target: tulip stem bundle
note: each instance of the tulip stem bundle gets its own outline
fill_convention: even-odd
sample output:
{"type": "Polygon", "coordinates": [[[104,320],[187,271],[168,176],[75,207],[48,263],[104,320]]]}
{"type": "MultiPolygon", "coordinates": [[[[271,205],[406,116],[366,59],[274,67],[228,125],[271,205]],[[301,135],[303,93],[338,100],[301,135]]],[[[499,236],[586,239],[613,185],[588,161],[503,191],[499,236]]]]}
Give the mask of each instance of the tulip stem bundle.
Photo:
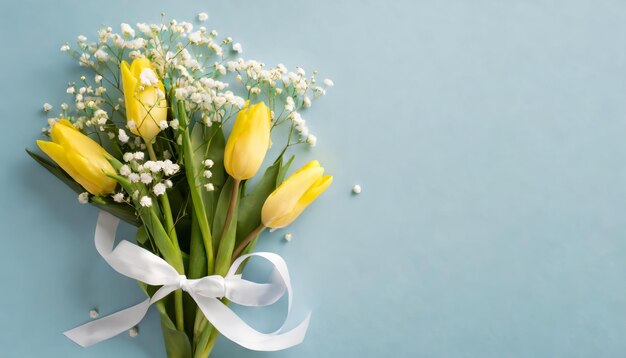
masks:
{"type": "MultiPolygon", "coordinates": [[[[267,69],[260,62],[233,58],[242,50],[229,36],[218,42],[216,31],[194,30],[190,23],[173,21],[166,24],[137,24],[137,31],[124,23],[120,35],[105,27],[98,32],[98,42],[89,44],[82,35],[75,50],[66,44],[62,48],[95,74],[91,83],[82,75],[83,87],[71,82],[67,90],[76,106],[61,105],[59,116],[50,118],[44,134],[48,139],[36,142],[49,159],[29,151],[33,158],[78,193],[80,203],[90,203],[137,227],[137,244],[162,257],[180,274],[192,279],[215,275],[225,276],[234,260],[253,249],[257,239],[266,228],[279,229],[291,224],[331,183],[332,179],[315,159],[286,177],[294,157],[287,158],[287,149],[300,144],[315,146],[317,138],[311,134],[300,114],[334,84],[324,79],[324,88],[316,84],[316,71],[308,78],[300,67],[291,73],[282,65],[267,69]],[[272,136],[284,135],[288,140],[271,165],[264,165],[272,136]],[[275,132],[284,122],[289,124],[288,132],[275,132]],[[124,96],[117,98],[111,89],[117,90],[124,96]],[[255,185],[251,187],[249,180],[256,177],[255,185]]],[[[179,289],[158,304],[168,358],[206,358],[220,335],[186,293],[179,289]]],[[[151,296],[159,288],[142,284],[142,288],[151,296]]]]}

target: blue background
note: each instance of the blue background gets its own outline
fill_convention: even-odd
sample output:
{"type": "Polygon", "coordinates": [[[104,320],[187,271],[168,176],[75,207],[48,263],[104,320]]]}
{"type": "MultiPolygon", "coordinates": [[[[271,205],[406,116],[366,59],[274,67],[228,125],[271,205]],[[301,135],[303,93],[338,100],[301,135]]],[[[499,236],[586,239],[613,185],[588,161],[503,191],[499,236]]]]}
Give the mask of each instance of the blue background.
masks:
{"type": "MultiPolygon", "coordinates": [[[[158,21],[162,10],[177,20],[193,19],[200,10],[210,13],[208,25],[244,44],[244,57],[321,71],[319,76],[332,78],[337,85],[304,116],[319,139],[317,148],[300,153],[300,163],[315,156],[335,177],[335,184],[289,229],[265,235],[258,249],[275,251],[287,259],[295,283],[295,321],[312,309],[313,319],[306,341],[296,348],[276,353],[250,352],[221,338],[214,353],[218,357],[623,357],[626,351],[626,144],[626,3],[619,1],[366,1],[320,0],[314,2],[278,1],[1,1],[0,30],[4,38],[0,60],[1,176],[0,323],[0,357],[164,357],[157,315],[153,310],[140,325],[137,339],[124,335],[85,350],[65,339],[61,332],[88,320],[88,310],[97,306],[104,315],[138,302],[143,295],[134,282],[113,272],[97,255],[91,240],[98,210],[78,204],[74,194],[27,157],[22,148],[32,147],[45,120],[41,104],[66,101],[65,85],[83,72],[58,48],[82,33],[93,39],[99,25],[158,21]],[[361,196],[350,195],[356,182],[364,187],[361,196]],[[281,238],[286,231],[294,233],[288,245],[281,238]]],[[[283,319],[279,309],[266,313],[242,312],[259,327],[269,327],[283,319]]]]}

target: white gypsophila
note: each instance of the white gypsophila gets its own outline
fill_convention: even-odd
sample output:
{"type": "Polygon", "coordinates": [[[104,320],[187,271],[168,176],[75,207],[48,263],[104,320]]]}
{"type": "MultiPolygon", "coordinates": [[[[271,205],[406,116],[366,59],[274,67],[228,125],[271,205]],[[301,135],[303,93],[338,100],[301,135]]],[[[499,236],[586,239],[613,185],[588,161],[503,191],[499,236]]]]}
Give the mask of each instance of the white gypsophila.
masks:
{"type": "Polygon", "coordinates": [[[313,147],[316,146],[317,141],[317,137],[315,135],[309,134],[306,139],[307,144],[308,144],[313,147]]]}
{"type": "Polygon", "coordinates": [[[109,54],[104,49],[100,48],[94,53],[94,57],[99,61],[101,62],[105,62],[109,60],[109,54]]]}
{"type": "Polygon", "coordinates": [[[166,185],[162,183],[158,183],[153,187],[153,191],[156,196],[158,196],[163,195],[166,191],[166,185]]]}
{"type": "Polygon", "coordinates": [[[198,15],[198,20],[202,22],[206,21],[207,19],[208,21],[208,14],[205,12],[200,12],[198,15]]]}
{"type": "Polygon", "coordinates": [[[132,130],[136,128],[136,123],[134,121],[130,120],[131,121],[127,121],[127,125],[128,129],[132,130]]]}
{"type": "Polygon", "coordinates": [[[164,130],[168,128],[168,122],[165,120],[159,122],[159,128],[162,130],[164,130]]]}
{"type": "Polygon", "coordinates": [[[79,110],[81,110],[85,109],[85,105],[84,102],[77,102],[76,104],[76,108],[79,110]]]}
{"type": "Polygon", "coordinates": [[[334,82],[332,80],[328,79],[324,79],[323,81],[324,85],[326,85],[328,87],[332,87],[334,86],[334,82]]]}
{"type": "Polygon", "coordinates": [[[141,173],[140,176],[140,181],[144,184],[150,184],[153,180],[153,178],[151,174],[147,173],[141,173]]]}
{"type": "Polygon", "coordinates": [[[118,138],[121,143],[126,144],[129,140],[130,139],[126,132],[122,129],[120,128],[118,131],[118,138]]]}
{"type": "Polygon", "coordinates": [[[133,156],[135,160],[139,160],[140,161],[144,159],[145,154],[142,152],[136,152],[132,154],[134,155],[133,156]]]}
{"type": "Polygon", "coordinates": [[[52,105],[48,103],[44,103],[43,106],[43,110],[46,112],[50,111],[53,107],[52,105]]]}
{"type": "Polygon", "coordinates": [[[74,94],[75,92],[75,86],[71,85],[66,89],[66,93],[69,94],[74,94]]]}
{"type": "Polygon", "coordinates": [[[158,84],[159,80],[156,74],[153,70],[149,68],[144,68],[140,74],[140,81],[142,85],[147,86],[155,86],[158,84]]]}
{"type": "Polygon", "coordinates": [[[125,162],[129,162],[133,160],[134,158],[134,154],[130,152],[127,152],[123,154],[123,159],[125,162]]]}
{"type": "Polygon", "coordinates": [[[289,112],[290,112],[294,111],[295,107],[295,103],[292,97],[290,96],[289,95],[286,99],[285,110],[289,112]]]}
{"type": "Polygon", "coordinates": [[[107,132],[107,135],[110,140],[113,140],[115,138],[115,134],[111,132],[107,132]]]}
{"type": "Polygon", "coordinates": [[[131,183],[136,183],[140,181],[140,175],[137,173],[131,173],[127,176],[131,183]]]}
{"type": "Polygon", "coordinates": [[[129,24],[125,23],[121,23],[120,28],[121,26],[121,31],[124,36],[133,37],[135,36],[135,31],[129,24]]]}
{"type": "Polygon", "coordinates": [[[203,161],[203,165],[208,168],[212,168],[214,164],[214,162],[210,159],[205,159],[207,160],[203,161]]]}
{"type": "Polygon", "coordinates": [[[170,180],[165,180],[164,182],[167,188],[171,188],[173,185],[172,181],[170,180]]]}
{"type": "Polygon", "coordinates": [[[208,179],[209,178],[213,177],[212,176],[212,172],[210,170],[206,170],[203,172],[203,176],[208,179]]]}
{"type": "Polygon", "coordinates": [[[163,163],[162,169],[164,174],[168,176],[170,176],[176,174],[179,170],[180,169],[179,165],[174,163],[170,160],[164,160],[163,163]]]}
{"type": "Polygon", "coordinates": [[[82,53],[79,59],[79,65],[82,66],[88,67],[92,65],[93,63],[90,59],[91,56],[87,53],[82,53]]]}
{"type": "Polygon", "coordinates": [[[83,43],[86,42],[87,38],[83,35],[79,35],[77,38],[77,39],[79,43],[83,43]]]}
{"type": "MultiPolygon", "coordinates": [[[[109,119],[108,114],[107,112],[101,109],[97,109],[94,113],[93,115],[93,119],[95,120],[97,124],[102,125],[106,124],[107,120],[109,119]]],[[[90,101],[88,105],[88,107],[93,108],[96,104],[92,102],[94,101],[90,101]]]]}
{"type": "Polygon", "coordinates": [[[215,190],[215,188],[213,184],[211,183],[209,183],[204,185],[205,189],[210,192],[215,190]]]}
{"type": "Polygon", "coordinates": [[[290,242],[292,239],[292,234],[290,233],[286,233],[284,236],[284,240],[288,242],[290,242]]]}
{"type": "Polygon", "coordinates": [[[242,45],[240,43],[236,43],[232,45],[232,47],[233,51],[234,51],[238,53],[242,53],[243,51],[242,49],[242,45]]]}
{"type": "Polygon", "coordinates": [[[355,194],[360,194],[362,189],[360,185],[357,184],[353,186],[352,191],[355,194]]]}
{"type": "Polygon", "coordinates": [[[83,204],[87,204],[89,201],[89,194],[88,192],[84,192],[78,195],[78,199],[79,203],[83,204]]]}
{"type": "Polygon", "coordinates": [[[140,205],[144,207],[151,207],[152,205],[152,201],[150,197],[146,196],[142,196],[140,200],[140,205]]]}
{"type": "Polygon", "coordinates": [[[307,108],[311,107],[311,99],[307,96],[305,95],[303,99],[303,108],[307,108]]]}
{"type": "Polygon", "coordinates": [[[169,125],[172,129],[177,130],[179,127],[179,121],[176,119],[172,119],[174,120],[170,121],[169,125]]]}
{"type": "Polygon", "coordinates": [[[120,203],[124,202],[124,194],[120,192],[121,193],[117,193],[112,196],[114,201],[118,203],[120,203]]]}
{"type": "Polygon", "coordinates": [[[60,49],[61,52],[68,52],[70,49],[69,45],[65,44],[66,45],[62,45],[60,49]]]}

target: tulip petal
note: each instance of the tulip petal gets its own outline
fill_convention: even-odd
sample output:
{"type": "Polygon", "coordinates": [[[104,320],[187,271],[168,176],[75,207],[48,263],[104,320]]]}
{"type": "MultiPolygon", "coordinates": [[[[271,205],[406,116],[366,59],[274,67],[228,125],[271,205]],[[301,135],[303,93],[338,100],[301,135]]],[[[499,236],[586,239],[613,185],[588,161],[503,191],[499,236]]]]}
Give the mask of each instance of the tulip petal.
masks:
{"type": "Polygon", "coordinates": [[[86,184],[80,183],[94,195],[99,195],[111,193],[113,192],[116,186],[117,182],[113,179],[106,176],[104,170],[78,153],[73,151],[66,151],[67,160],[89,183],[92,187],[90,191],[86,184]]]}
{"type": "Polygon", "coordinates": [[[80,174],[71,164],[67,157],[65,149],[61,145],[51,142],[39,140],[37,142],[40,149],[62,168],[63,170],[88,191],[93,194],[95,194],[99,191],[98,187],[94,185],[80,174]]]}

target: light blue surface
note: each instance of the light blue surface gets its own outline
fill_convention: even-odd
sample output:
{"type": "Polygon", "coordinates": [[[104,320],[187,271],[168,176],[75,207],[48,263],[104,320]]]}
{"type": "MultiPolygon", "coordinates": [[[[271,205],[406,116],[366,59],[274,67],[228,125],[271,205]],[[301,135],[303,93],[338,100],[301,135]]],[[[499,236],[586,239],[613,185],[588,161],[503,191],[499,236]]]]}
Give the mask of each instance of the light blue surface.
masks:
{"type": "MultiPolygon", "coordinates": [[[[91,240],[98,210],[78,204],[74,194],[27,157],[22,148],[32,147],[46,118],[40,109],[43,102],[61,103],[66,84],[81,72],[58,48],[82,33],[93,38],[101,23],[157,21],[162,10],[178,20],[191,19],[202,9],[210,13],[209,26],[242,42],[246,56],[272,64],[316,66],[321,76],[334,79],[336,86],[305,118],[319,138],[318,147],[299,158],[317,157],[335,177],[335,184],[289,229],[294,239],[287,245],[280,239],[285,231],[265,235],[258,249],[275,251],[287,259],[295,285],[297,317],[312,309],[313,319],[308,336],[303,345],[278,353],[252,353],[221,338],[214,353],[218,357],[623,357],[626,351],[626,48],[626,3],[618,1],[353,1],[321,0],[313,2],[275,1],[1,1],[0,28],[3,38],[0,65],[2,135],[1,139],[2,235],[0,314],[0,357],[164,357],[157,315],[153,312],[141,323],[139,337],[121,336],[86,350],[63,338],[60,332],[88,320],[88,311],[95,306],[105,315],[139,301],[143,296],[135,283],[115,273],[98,257],[91,240]],[[354,197],[349,191],[356,182],[362,184],[363,194],[354,197]]],[[[268,316],[277,322],[282,316],[277,309],[269,315],[253,313],[258,325],[268,316]]]]}

